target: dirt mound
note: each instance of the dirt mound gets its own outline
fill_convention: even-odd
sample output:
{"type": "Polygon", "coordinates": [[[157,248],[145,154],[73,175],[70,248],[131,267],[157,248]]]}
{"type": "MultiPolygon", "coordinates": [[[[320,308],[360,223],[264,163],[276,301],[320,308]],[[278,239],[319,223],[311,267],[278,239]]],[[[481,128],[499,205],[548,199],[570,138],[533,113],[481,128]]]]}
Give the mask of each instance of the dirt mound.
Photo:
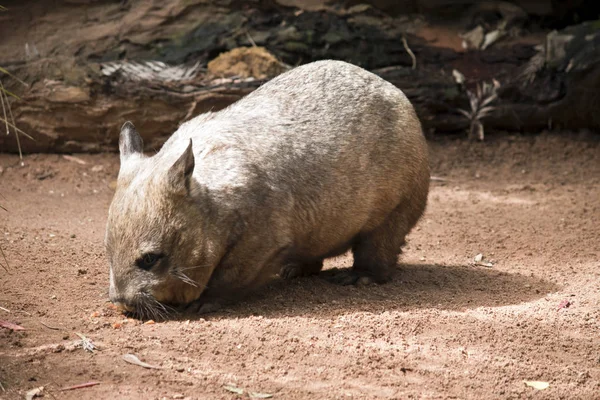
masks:
{"type": "Polygon", "coordinates": [[[208,70],[210,74],[217,76],[229,77],[236,76],[244,78],[253,77],[261,80],[271,78],[285,71],[285,66],[263,47],[240,47],[221,54],[216,58],[208,63],[208,70]]]}

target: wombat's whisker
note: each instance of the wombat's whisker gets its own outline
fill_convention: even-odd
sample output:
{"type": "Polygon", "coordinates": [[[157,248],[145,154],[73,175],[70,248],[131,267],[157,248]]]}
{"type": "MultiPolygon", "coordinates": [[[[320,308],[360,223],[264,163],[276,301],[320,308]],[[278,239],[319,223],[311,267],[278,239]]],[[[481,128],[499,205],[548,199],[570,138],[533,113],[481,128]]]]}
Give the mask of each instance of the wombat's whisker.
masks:
{"type": "Polygon", "coordinates": [[[149,319],[156,319],[157,313],[155,307],[153,307],[153,303],[154,298],[150,295],[144,292],[142,297],[141,297],[139,302],[138,313],[142,319],[148,318],[149,319]]]}
{"type": "Polygon", "coordinates": [[[198,269],[204,268],[208,268],[211,266],[208,264],[200,264],[202,265],[193,266],[189,267],[177,268],[178,270],[183,272],[186,271],[198,269]]]}
{"type": "Polygon", "coordinates": [[[194,281],[188,276],[180,270],[176,269],[177,270],[172,271],[172,275],[176,278],[187,284],[188,284],[194,287],[198,287],[197,283],[194,281]]]}
{"type": "Polygon", "coordinates": [[[143,303],[145,306],[148,314],[154,319],[167,319],[177,311],[172,307],[160,302],[148,293],[144,293],[144,299],[143,303]]]}

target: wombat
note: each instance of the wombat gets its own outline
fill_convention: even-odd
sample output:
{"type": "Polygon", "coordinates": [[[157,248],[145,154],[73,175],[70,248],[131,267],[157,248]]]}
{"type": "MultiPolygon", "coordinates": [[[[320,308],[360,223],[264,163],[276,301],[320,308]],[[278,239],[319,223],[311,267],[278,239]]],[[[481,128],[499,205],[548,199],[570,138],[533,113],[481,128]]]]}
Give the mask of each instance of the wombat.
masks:
{"type": "Polygon", "coordinates": [[[110,299],[120,308],[143,317],[161,317],[171,307],[193,304],[198,307],[256,287],[275,274],[288,278],[320,273],[324,259],[353,250],[353,268],[339,271],[330,278],[341,284],[384,282],[390,278],[406,236],[425,210],[430,180],[427,145],[413,107],[401,90],[377,76],[356,66],[341,61],[320,61],[301,66],[278,76],[222,111],[203,114],[183,124],[153,157],[144,156],[142,138],[130,122],[123,124],[119,142],[121,163],[116,190],[109,212],[105,241],[110,267],[110,299]]]}

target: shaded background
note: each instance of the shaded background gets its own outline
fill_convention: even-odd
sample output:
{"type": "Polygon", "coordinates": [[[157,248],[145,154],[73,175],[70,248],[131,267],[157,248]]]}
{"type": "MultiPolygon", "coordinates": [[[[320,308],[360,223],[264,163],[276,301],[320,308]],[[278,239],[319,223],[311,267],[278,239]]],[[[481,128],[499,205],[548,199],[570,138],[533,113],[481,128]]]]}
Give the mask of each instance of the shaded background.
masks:
{"type": "MultiPolygon", "coordinates": [[[[3,85],[23,99],[11,102],[18,127],[34,137],[35,141],[20,137],[24,152],[81,152],[115,151],[120,125],[130,119],[138,126],[149,149],[157,149],[181,122],[204,111],[221,109],[246,94],[271,77],[295,65],[326,58],[346,60],[375,72],[404,90],[415,104],[428,134],[466,133],[473,125],[458,109],[470,111],[469,92],[476,93],[476,86],[495,79],[500,85],[492,112],[480,119],[488,133],[497,130],[535,132],[544,129],[599,129],[600,117],[596,114],[600,81],[598,69],[600,36],[599,4],[588,0],[471,1],[427,0],[397,1],[380,0],[364,1],[272,0],[268,1],[182,0],[107,1],[79,0],[50,1],[2,1],[7,10],[0,14],[0,65],[25,82],[27,86],[3,74],[3,85]],[[491,34],[500,38],[482,49],[481,40],[491,34]],[[223,53],[240,47],[246,48],[225,56],[217,62],[210,63],[223,53]],[[464,84],[457,83],[454,69],[464,75],[464,84]]],[[[0,151],[17,152],[15,135],[0,135],[0,151]]]]}

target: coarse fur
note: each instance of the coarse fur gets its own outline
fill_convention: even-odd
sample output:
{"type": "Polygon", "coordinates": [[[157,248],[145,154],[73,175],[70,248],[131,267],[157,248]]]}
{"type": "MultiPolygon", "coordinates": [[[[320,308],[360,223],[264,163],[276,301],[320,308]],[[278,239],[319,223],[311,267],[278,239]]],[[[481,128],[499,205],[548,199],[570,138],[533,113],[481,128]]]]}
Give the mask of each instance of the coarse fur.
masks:
{"type": "Polygon", "coordinates": [[[125,309],[146,317],[159,317],[168,312],[168,307],[188,304],[199,299],[219,299],[254,288],[276,273],[286,278],[318,273],[325,258],[339,255],[352,248],[354,255],[353,269],[337,274],[336,280],[344,285],[367,279],[384,283],[390,276],[407,235],[425,210],[429,185],[429,168],[427,146],[420,123],[410,102],[400,90],[372,73],[341,61],[320,61],[298,67],[273,79],[239,101],[219,112],[203,114],[183,124],[153,157],[143,155],[141,138],[131,123],[124,124],[120,140],[121,162],[116,193],[110,207],[106,235],[106,247],[110,265],[110,299],[125,309]]]}

